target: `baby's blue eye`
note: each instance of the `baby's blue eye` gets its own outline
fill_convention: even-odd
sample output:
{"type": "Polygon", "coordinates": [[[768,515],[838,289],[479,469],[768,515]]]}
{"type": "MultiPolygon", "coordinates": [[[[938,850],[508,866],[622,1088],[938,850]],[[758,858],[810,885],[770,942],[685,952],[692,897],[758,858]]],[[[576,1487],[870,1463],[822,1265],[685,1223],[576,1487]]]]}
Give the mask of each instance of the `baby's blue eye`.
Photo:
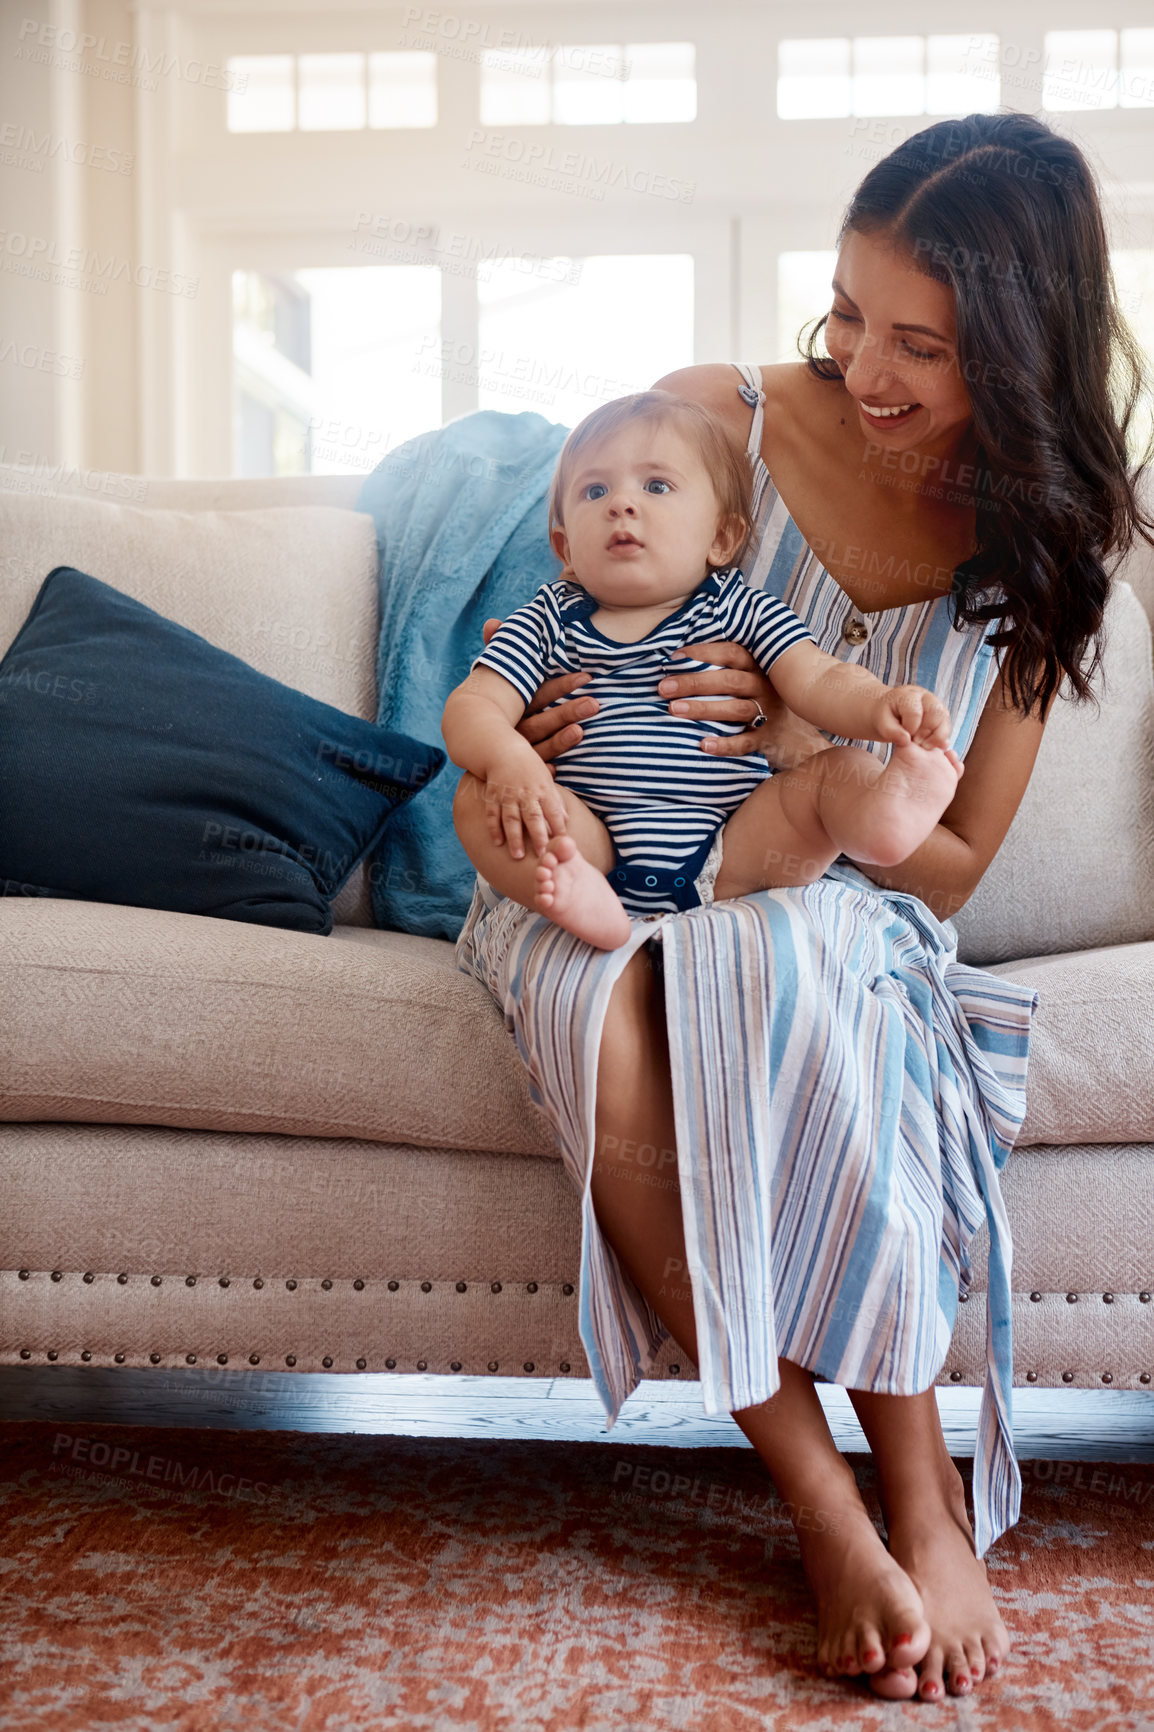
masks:
{"type": "Polygon", "coordinates": [[[590,499],[596,499],[601,497],[608,491],[604,483],[592,483],[587,486],[585,490],[585,496],[590,499]]]}
{"type": "Polygon", "coordinates": [[[646,490],[660,489],[666,491],[670,491],[670,484],[665,480],[658,478],[654,478],[646,483],[646,490]]]}

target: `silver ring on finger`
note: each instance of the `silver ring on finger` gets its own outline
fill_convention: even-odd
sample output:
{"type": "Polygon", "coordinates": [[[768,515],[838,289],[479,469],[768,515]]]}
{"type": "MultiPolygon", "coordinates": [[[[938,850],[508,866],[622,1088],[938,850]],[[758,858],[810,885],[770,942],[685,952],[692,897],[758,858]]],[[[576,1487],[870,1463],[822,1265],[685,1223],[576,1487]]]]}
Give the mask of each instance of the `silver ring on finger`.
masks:
{"type": "Polygon", "coordinates": [[[755,715],[750,724],[751,729],[756,729],[766,724],[768,719],[759,706],[755,715]]]}

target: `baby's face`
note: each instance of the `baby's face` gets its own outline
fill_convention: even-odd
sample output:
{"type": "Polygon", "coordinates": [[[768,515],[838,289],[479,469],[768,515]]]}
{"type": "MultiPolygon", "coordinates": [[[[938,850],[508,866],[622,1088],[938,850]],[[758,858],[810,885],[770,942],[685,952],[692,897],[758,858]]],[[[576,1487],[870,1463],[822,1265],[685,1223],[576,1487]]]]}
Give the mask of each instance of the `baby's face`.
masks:
{"type": "Polygon", "coordinates": [[[553,531],[553,546],[580,585],[604,606],[643,607],[683,600],[706,576],[709,563],[724,564],[732,555],[731,540],[719,532],[720,507],[710,477],[696,449],[673,425],[632,422],[581,454],[563,496],[564,527],[553,531]]]}

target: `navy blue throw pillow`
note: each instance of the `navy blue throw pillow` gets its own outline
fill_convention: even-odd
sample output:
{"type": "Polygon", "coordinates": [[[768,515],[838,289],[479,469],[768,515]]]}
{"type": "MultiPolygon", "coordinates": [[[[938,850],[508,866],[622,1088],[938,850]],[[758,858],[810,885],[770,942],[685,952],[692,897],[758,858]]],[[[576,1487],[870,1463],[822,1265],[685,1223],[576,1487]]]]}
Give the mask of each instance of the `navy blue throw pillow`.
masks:
{"type": "Polygon", "coordinates": [[[98,579],[63,566],[50,573],[0,667],[0,891],[154,907],[325,934],[332,930],[331,902],[362,857],[379,842],[391,815],[434,777],[446,761],[442,750],[352,716],[288,687],[98,579]]]}

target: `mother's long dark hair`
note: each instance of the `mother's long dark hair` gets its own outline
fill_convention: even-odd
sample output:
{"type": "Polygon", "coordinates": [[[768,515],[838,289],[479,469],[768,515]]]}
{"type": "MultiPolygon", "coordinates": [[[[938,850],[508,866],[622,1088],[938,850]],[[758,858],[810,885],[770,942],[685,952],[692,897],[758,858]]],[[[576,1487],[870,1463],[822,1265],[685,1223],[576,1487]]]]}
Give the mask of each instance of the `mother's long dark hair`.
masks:
{"type": "MultiPolygon", "coordinates": [[[[1141,352],[1117,305],[1097,187],[1081,150],[1034,117],[1013,113],[944,121],[922,130],[869,171],[850,203],[841,229],[888,236],[909,251],[916,266],[954,289],[958,362],[969,396],[980,450],[976,461],[977,547],[954,574],[957,624],[999,620],[992,644],[1007,651],[1003,668],[1012,703],[1026,714],[1039,701],[1044,713],[1065,676],[1077,701],[1088,698],[1101,658],[1100,630],[1110,579],[1106,565],[1154,528],[1135,491],[1143,463],[1132,469],[1126,439],[1148,382],[1141,352]],[[989,600],[992,585],[1005,595],[989,600]]],[[[837,364],[817,349],[824,318],[811,329],[804,350],[811,368],[824,378],[841,377],[837,364]]]]}

